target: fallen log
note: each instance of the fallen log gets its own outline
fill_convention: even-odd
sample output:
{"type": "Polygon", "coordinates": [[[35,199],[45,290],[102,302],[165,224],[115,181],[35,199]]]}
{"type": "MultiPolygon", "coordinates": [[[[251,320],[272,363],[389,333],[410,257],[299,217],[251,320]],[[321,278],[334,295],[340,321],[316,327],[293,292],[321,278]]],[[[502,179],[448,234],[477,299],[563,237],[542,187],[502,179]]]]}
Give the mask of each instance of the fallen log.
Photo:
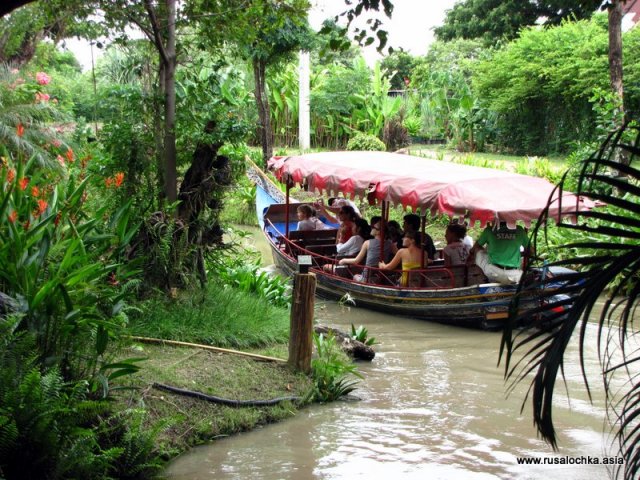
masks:
{"type": "Polygon", "coordinates": [[[372,347],[350,337],[351,336],[340,331],[332,327],[321,325],[317,325],[313,328],[316,334],[332,335],[345,353],[350,357],[357,360],[371,361],[375,357],[375,353],[372,347]]]}

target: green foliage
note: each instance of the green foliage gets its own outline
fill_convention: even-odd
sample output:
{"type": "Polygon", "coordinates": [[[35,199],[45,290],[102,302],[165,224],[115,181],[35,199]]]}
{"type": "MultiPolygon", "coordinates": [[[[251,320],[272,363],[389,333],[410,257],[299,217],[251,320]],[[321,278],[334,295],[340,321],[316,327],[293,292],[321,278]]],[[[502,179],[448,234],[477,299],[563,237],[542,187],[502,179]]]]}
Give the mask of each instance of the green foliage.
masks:
{"type": "Polygon", "coordinates": [[[260,269],[260,259],[256,258],[253,262],[248,261],[246,253],[234,249],[218,257],[216,262],[211,264],[216,277],[225,286],[258,296],[265,299],[271,304],[278,307],[289,308],[291,304],[291,287],[288,280],[260,269]]]}
{"type": "Polygon", "coordinates": [[[390,81],[390,88],[396,90],[404,90],[408,87],[405,83],[405,79],[411,81],[413,71],[419,60],[406,52],[400,50],[394,52],[383,59],[381,63],[381,68],[386,72],[385,75],[390,81]]]}
{"type": "Polygon", "coordinates": [[[523,2],[519,0],[465,0],[456,3],[453,8],[447,11],[443,25],[434,29],[436,36],[439,40],[451,40],[457,38],[473,39],[480,38],[487,44],[494,44],[504,39],[510,40],[516,37],[520,30],[524,27],[534,25],[539,18],[544,18],[547,24],[556,24],[565,19],[578,18],[587,18],[600,7],[602,2],[598,0],[552,0],[532,2],[523,2]]]}
{"type": "Polygon", "coordinates": [[[316,348],[317,357],[312,360],[311,364],[314,383],[314,388],[312,393],[314,401],[323,402],[328,402],[333,401],[353,391],[359,381],[351,377],[363,378],[358,372],[356,367],[341,350],[334,337],[330,336],[318,335],[314,333],[314,344],[316,348]]]}
{"type": "Polygon", "coordinates": [[[100,479],[109,478],[139,478],[137,474],[148,475],[158,471],[160,463],[154,447],[158,429],[148,430],[142,428],[141,414],[111,415],[111,404],[105,401],[90,400],[89,384],[85,381],[66,383],[57,368],[41,370],[34,354],[36,338],[30,333],[18,331],[19,317],[8,317],[0,321],[0,470],[6,479],[32,478],[51,479],[74,478],[100,479]]]}
{"type": "Polygon", "coordinates": [[[65,378],[86,378],[96,374],[110,339],[117,335],[125,322],[124,307],[128,281],[133,273],[133,265],[125,266],[123,262],[127,248],[137,229],[130,221],[129,205],[125,204],[113,213],[105,207],[89,212],[84,204],[88,194],[89,177],[80,180],[86,173],[74,166],[68,178],[60,178],[45,171],[36,169],[33,160],[26,163],[20,160],[15,164],[7,160],[6,166],[0,170],[0,291],[20,301],[19,311],[24,315],[19,327],[36,335],[39,359],[43,364],[59,366],[65,378]]]}
{"type": "Polygon", "coordinates": [[[354,137],[350,139],[347,145],[347,150],[354,151],[385,151],[386,147],[384,143],[378,138],[376,136],[364,133],[357,133],[354,137]]]}
{"type": "Polygon", "coordinates": [[[558,183],[561,179],[564,172],[555,167],[547,158],[528,157],[516,163],[516,173],[538,177],[546,179],[553,184],[558,183]]]}
{"type": "Polygon", "coordinates": [[[289,315],[286,309],[271,305],[268,301],[253,294],[245,293],[233,288],[226,288],[219,283],[211,281],[204,289],[181,292],[176,299],[167,298],[166,294],[161,293],[153,296],[139,305],[140,313],[131,315],[129,326],[130,332],[135,335],[235,348],[253,348],[286,342],[289,334],[289,315]]]}
{"type": "MultiPolygon", "coordinates": [[[[573,142],[595,140],[599,113],[592,107],[600,103],[607,109],[608,100],[597,93],[609,90],[607,16],[597,15],[590,21],[567,22],[552,28],[533,27],[522,31],[519,38],[498,50],[489,58],[478,63],[474,76],[474,91],[482,101],[480,106],[496,113],[496,123],[489,141],[499,148],[521,154],[540,155],[569,150],[573,142]]],[[[623,35],[625,76],[638,77],[638,53],[627,46],[638,44],[639,30],[633,29],[623,35]]],[[[633,88],[624,94],[629,105],[637,105],[638,101],[633,88]]]]}
{"type": "Polygon", "coordinates": [[[361,325],[356,329],[352,323],[351,325],[351,337],[356,340],[366,345],[371,346],[377,344],[375,337],[368,337],[368,331],[365,327],[361,325]]]}

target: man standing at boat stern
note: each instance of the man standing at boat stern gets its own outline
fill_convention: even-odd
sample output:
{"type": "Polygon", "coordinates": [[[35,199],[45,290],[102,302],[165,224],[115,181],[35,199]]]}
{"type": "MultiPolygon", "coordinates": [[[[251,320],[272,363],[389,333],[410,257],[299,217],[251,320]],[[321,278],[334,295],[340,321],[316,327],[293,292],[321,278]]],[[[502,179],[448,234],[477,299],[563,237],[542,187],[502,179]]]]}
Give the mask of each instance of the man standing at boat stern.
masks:
{"type": "Polygon", "coordinates": [[[522,263],[521,254],[528,255],[529,243],[529,238],[523,227],[517,225],[515,229],[510,229],[502,221],[497,229],[487,226],[478,238],[471,251],[469,257],[471,263],[475,257],[475,263],[483,270],[489,281],[507,284],[519,282],[523,272],[521,268],[522,263]]]}

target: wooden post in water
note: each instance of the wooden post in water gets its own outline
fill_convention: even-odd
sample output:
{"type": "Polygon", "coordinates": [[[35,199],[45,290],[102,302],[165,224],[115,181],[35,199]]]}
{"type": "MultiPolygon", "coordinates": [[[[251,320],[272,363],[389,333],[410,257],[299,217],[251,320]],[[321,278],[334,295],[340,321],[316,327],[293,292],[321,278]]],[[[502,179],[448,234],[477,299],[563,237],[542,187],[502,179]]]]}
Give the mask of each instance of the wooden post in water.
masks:
{"type": "Polygon", "coordinates": [[[306,373],[310,372],[311,368],[311,361],[313,345],[313,323],[316,282],[315,274],[308,272],[308,266],[303,269],[301,265],[301,272],[294,275],[294,286],[292,294],[292,304],[290,318],[289,357],[288,362],[290,366],[299,371],[306,373]]]}

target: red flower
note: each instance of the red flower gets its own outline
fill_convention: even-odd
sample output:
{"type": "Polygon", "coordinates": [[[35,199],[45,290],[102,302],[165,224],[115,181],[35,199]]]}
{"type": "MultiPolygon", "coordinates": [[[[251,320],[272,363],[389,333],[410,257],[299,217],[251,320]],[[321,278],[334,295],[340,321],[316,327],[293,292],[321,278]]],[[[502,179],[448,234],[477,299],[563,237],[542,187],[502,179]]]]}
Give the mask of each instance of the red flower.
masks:
{"type": "Polygon", "coordinates": [[[15,175],[16,173],[14,169],[10,169],[7,174],[7,182],[11,183],[15,179],[15,175]]]}
{"type": "Polygon", "coordinates": [[[116,188],[120,187],[122,185],[124,178],[124,174],[123,172],[119,172],[115,175],[114,179],[114,183],[116,188]]]}
{"type": "Polygon", "coordinates": [[[38,217],[47,209],[48,205],[48,204],[45,200],[39,199],[38,202],[38,206],[36,210],[34,211],[33,216],[37,218],[38,217]]]}
{"type": "Polygon", "coordinates": [[[74,153],[72,149],[70,148],[69,147],[65,154],[66,158],[69,163],[73,163],[74,161],[74,153]]]}
{"type": "Polygon", "coordinates": [[[106,188],[111,188],[111,187],[113,183],[113,179],[110,177],[109,177],[105,179],[105,184],[106,188]]]}
{"type": "Polygon", "coordinates": [[[36,198],[40,196],[40,191],[38,187],[37,186],[33,186],[31,189],[31,196],[34,198],[36,198]]]}
{"type": "Polygon", "coordinates": [[[14,210],[11,214],[8,215],[8,218],[11,223],[15,223],[16,220],[18,215],[17,213],[18,212],[14,210]]]}
{"type": "Polygon", "coordinates": [[[24,125],[23,127],[22,123],[19,123],[16,128],[16,132],[18,136],[18,137],[22,137],[24,134],[24,125]]]}
{"type": "Polygon", "coordinates": [[[56,216],[54,222],[54,226],[57,227],[62,217],[62,213],[63,212],[59,211],[56,216]]]}
{"type": "Polygon", "coordinates": [[[28,185],[29,181],[30,180],[26,177],[23,177],[19,182],[19,186],[22,191],[24,191],[28,185]]]}

